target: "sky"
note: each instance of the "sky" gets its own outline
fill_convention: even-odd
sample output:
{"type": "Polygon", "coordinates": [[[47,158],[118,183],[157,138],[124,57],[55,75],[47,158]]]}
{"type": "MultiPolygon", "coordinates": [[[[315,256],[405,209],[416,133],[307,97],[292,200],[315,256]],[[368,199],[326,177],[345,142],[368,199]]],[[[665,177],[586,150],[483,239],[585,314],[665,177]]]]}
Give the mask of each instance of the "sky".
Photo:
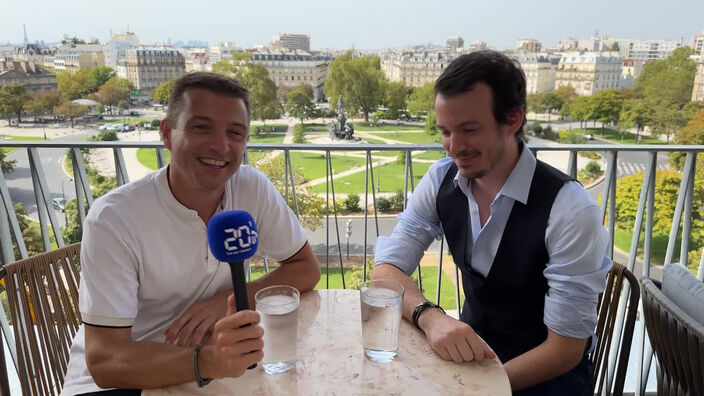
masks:
{"type": "Polygon", "coordinates": [[[86,39],[96,38],[103,42],[109,40],[110,30],[117,34],[128,29],[137,34],[142,44],[158,44],[173,41],[201,40],[213,45],[223,41],[234,41],[237,46],[246,48],[270,42],[275,34],[280,32],[310,34],[312,49],[384,49],[431,43],[441,45],[448,37],[458,35],[465,39],[465,46],[471,41],[480,40],[497,49],[514,48],[518,38],[536,38],[546,46],[556,46],[561,39],[569,37],[586,38],[596,33],[624,38],[684,38],[685,45],[690,44],[692,35],[704,31],[704,0],[590,0],[528,0],[493,1],[425,0],[317,0],[303,1],[269,0],[204,0],[196,1],[130,0],[114,1],[92,0],[0,0],[0,44],[23,42],[23,22],[30,41],[57,42],[65,34],[86,39]]]}

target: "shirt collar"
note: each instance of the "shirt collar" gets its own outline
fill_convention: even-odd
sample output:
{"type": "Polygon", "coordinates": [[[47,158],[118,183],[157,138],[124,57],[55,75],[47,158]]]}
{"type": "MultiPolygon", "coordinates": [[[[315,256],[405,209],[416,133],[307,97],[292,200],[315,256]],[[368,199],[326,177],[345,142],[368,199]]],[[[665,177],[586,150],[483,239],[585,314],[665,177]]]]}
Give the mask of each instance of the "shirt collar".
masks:
{"type": "MultiPolygon", "coordinates": [[[[157,192],[161,200],[168,208],[181,216],[189,222],[194,221],[200,226],[202,222],[196,211],[186,207],[182,204],[174,197],[169,185],[168,176],[168,169],[169,165],[158,170],[155,176],[156,180],[157,192]]],[[[215,212],[218,213],[224,210],[228,207],[231,199],[230,194],[230,187],[232,182],[232,178],[229,178],[226,184],[225,192],[215,212]]]]}
{"type": "MultiPolygon", "coordinates": [[[[497,195],[497,198],[503,195],[511,198],[526,205],[532,180],[536,165],[536,158],[522,141],[519,145],[520,154],[517,162],[503,186],[497,195]]],[[[458,170],[453,180],[454,185],[457,186],[461,183],[465,186],[469,186],[469,179],[462,176],[458,170]]]]}

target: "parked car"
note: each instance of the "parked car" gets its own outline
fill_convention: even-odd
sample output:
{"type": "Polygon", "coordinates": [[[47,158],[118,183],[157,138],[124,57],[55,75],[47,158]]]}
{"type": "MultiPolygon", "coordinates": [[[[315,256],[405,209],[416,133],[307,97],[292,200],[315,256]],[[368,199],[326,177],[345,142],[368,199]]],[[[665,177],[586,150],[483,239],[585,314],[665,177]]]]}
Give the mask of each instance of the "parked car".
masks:
{"type": "Polygon", "coordinates": [[[585,134],[585,138],[588,140],[592,140],[594,139],[594,135],[592,134],[585,134]]]}
{"type": "Polygon", "coordinates": [[[65,210],[65,206],[66,202],[64,198],[55,198],[53,199],[52,200],[52,206],[55,210],[59,210],[62,212],[66,211],[65,210]]]}

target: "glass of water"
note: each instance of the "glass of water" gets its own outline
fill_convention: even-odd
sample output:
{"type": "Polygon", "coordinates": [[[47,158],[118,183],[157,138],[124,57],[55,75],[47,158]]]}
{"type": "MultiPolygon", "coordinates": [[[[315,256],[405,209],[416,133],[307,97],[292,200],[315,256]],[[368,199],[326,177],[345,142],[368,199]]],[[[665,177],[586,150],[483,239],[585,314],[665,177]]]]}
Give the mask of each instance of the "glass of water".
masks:
{"type": "Polygon", "coordinates": [[[364,355],[372,361],[379,363],[385,363],[394,360],[398,353],[399,331],[402,315],[402,304],[405,288],[398,282],[388,279],[377,279],[364,282],[360,288],[361,314],[364,355]]]}
{"type": "Polygon", "coordinates": [[[284,373],[296,367],[296,351],[300,293],[296,288],[283,285],[276,285],[259,290],[255,295],[255,306],[261,317],[261,325],[264,329],[263,343],[264,342],[262,365],[266,373],[274,375],[284,373]]]}

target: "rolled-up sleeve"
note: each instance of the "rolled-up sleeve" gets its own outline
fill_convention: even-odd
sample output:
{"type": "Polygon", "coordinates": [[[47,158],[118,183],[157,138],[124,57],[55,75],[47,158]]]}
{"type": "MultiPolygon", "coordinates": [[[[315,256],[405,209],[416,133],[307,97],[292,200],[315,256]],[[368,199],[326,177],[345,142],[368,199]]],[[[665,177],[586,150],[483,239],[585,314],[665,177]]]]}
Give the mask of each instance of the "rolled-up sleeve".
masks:
{"type": "Polygon", "coordinates": [[[587,338],[593,335],[597,322],[597,304],[598,296],[604,289],[607,274],[613,264],[606,254],[608,243],[608,233],[601,223],[599,209],[582,187],[575,183],[568,183],[561,190],[555,200],[546,231],[546,242],[550,258],[544,274],[548,282],[549,289],[545,299],[544,322],[548,328],[563,336],[577,338],[587,338]]]}
{"type": "Polygon", "coordinates": [[[375,246],[375,260],[374,265],[385,263],[392,264],[410,275],[417,267],[425,251],[430,245],[434,239],[439,239],[442,234],[439,218],[437,214],[435,203],[437,192],[440,184],[438,178],[444,174],[441,169],[431,168],[422,178],[410,199],[406,209],[398,217],[398,221],[391,235],[378,237],[375,246]]]}

